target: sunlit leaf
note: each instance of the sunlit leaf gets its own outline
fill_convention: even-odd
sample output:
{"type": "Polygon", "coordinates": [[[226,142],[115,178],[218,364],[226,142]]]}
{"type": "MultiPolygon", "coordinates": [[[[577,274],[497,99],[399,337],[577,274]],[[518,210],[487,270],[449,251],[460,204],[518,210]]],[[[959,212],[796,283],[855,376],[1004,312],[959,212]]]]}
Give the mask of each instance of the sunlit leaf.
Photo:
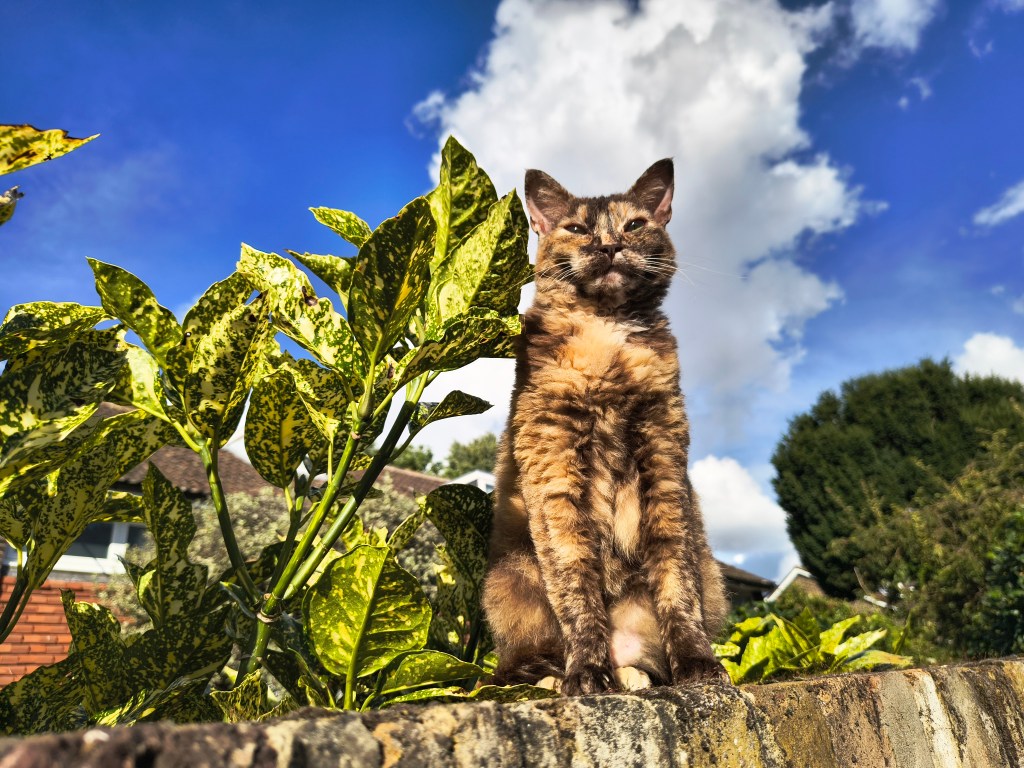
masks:
{"type": "Polygon", "coordinates": [[[309,208],[317,221],[329,227],[347,241],[359,248],[371,236],[371,229],[367,223],[353,213],[346,211],[323,207],[309,208]]]}
{"type": "Polygon", "coordinates": [[[118,318],[136,333],[158,361],[165,364],[169,351],[180,345],[183,337],[182,330],[172,312],[159,304],[152,291],[142,280],[122,268],[92,259],[87,259],[94,273],[96,289],[102,300],[103,307],[110,315],[118,318]]]}
{"type": "Polygon", "coordinates": [[[59,129],[39,130],[30,125],[0,125],[0,175],[10,173],[63,155],[96,138],[99,134],[80,139],[68,136],[67,131],[59,129]]]}
{"type": "Polygon", "coordinates": [[[25,352],[34,347],[64,342],[93,327],[98,323],[110,317],[102,307],[85,306],[70,302],[58,303],[42,301],[16,305],[11,308],[0,325],[0,361],[25,352]]]}
{"type": "Polygon", "coordinates": [[[403,334],[411,317],[421,302],[429,285],[430,258],[434,250],[434,237],[436,226],[425,198],[417,198],[402,209],[398,215],[383,222],[361,246],[356,262],[349,295],[349,318],[352,324],[352,331],[372,364],[378,362],[403,334]]]}
{"type": "Polygon", "coordinates": [[[245,446],[247,455],[256,470],[272,485],[283,488],[291,483],[296,469],[317,438],[316,429],[304,403],[297,390],[294,378],[288,369],[280,369],[258,381],[253,389],[245,429],[245,446]]]}
{"type": "Polygon", "coordinates": [[[316,654],[326,669],[338,676],[363,677],[381,669],[403,651],[421,649],[426,641],[431,609],[415,578],[400,567],[386,547],[360,546],[336,560],[307,594],[304,603],[305,624],[316,654]]]}
{"type": "Polygon", "coordinates": [[[498,200],[494,187],[486,173],[479,168],[474,157],[454,137],[449,137],[441,152],[440,177],[439,185],[428,197],[432,213],[437,225],[437,234],[432,266],[436,266],[465,236],[486,218],[488,209],[498,200]]]}

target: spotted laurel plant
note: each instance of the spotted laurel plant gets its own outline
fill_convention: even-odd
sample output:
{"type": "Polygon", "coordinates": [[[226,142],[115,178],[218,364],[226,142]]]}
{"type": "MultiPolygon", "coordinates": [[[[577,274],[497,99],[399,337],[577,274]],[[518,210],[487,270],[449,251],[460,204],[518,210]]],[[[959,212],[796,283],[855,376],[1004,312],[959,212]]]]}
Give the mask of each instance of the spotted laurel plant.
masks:
{"type": "Polygon", "coordinates": [[[520,289],[530,278],[525,214],[514,191],[500,198],[469,152],[450,139],[442,153],[440,184],[374,229],[350,212],[316,207],[312,214],[358,251],[349,257],[290,252],[291,258],[243,246],[236,272],[206,290],[180,323],[139,278],[116,266],[91,260],[100,306],[39,302],[13,307],[0,330],[0,528],[18,557],[17,577],[0,619],[0,640],[8,636],[31,594],[89,523],[112,520],[145,522],[154,540],[152,560],[126,567],[152,628],[126,635],[109,609],[64,595],[64,606],[74,641],[68,657],[0,691],[0,720],[14,733],[167,718],[183,721],[254,719],[308,704],[350,709],[432,698],[541,696],[527,689],[471,688],[484,673],[489,645],[478,607],[491,500],[475,487],[446,485],[422,499],[416,513],[390,530],[364,526],[358,513],[384,466],[435,420],[484,411],[490,404],[471,394],[454,391],[438,403],[421,402],[426,386],[440,375],[481,357],[512,357],[520,289]],[[188,500],[151,466],[140,497],[110,489],[120,476],[167,444],[185,445],[201,457],[230,568],[219,574],[189,559],[188,546],[197,529],[188,500]],[[248,403],[244,444],[255,469],[280,492],[279,517],[269,523],[287,531],[281,540],[257,552],[241,551],[218,469],[218,451],[237,428],[248,403]],[[434,603],[396,558],[427,518],[441,534],[434,603]],[[321,280],[335,297],[319,296],[302,266],[321,280]],[[293,356],[278,346],[282,333],[304,351],[293,356]],[[128,406],[114,416],[100,406],[104,401],[128,406]]]}

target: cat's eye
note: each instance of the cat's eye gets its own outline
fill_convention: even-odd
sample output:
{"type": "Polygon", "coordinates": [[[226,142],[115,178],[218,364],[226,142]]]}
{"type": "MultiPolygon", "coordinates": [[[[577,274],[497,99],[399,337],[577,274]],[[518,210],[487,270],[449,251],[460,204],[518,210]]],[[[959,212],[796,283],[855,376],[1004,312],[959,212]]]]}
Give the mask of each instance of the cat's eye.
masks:
{"type": "Polygon", "coordinates": [[[624,227],[624,231],[628,232],[632,232],[644,227],[647,222],[644,218],[636,218],[627,222],[624,227]]]}
{"type": "Polygon", "coordinates": [[[574,234],[588,234],[588,230],[584,225],[577,223],[569,223],[564,226],[564,229],[574,234]]]}

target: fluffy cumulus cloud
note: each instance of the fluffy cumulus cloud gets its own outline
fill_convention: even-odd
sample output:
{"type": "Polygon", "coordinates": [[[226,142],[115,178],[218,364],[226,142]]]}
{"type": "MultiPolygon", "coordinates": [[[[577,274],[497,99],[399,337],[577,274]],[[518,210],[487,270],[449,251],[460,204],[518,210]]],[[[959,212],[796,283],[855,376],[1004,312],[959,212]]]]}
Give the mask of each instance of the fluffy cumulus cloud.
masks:
{"type": "Polygon", "coordinates": [[[815,149],[800,125],[800,92],[806,57],[833,25],[832,8],[788,12],[772,1],[652,0],[635,5],[621,0],[503,0],[497,11],[495,36],[468,90],[452,95],[431,94],[416,109],[421,120],[436,121],[442,139],[450,131],[469,147],[503,190],[520,185],[526,167],[542,167],[578,195],[624,191],[654,159],[672,155],[676,164],[675,216],[670,226],[682,267],[667,306],[680,339],[687,387],[703,391],[722,424],[741,424],[750,406],[748,392],[785,389],[792,364],[801,357],[800,332],[805,323],[840,297],[840,290],[792,260],[791,250],[802,235],[832,232],[850,225],[864,209],[857,190],[831,158],[815,149]]]}
{"type": "Polygon", "coordinates": [[[730,554],[755,552],[775,554],[779,563],[792,563],[794,551],[785,531],[785,513],[764,491],[750,473],[733,458],[720,458],[712,455],[695,462],[691,470],[692,482],[700,497],[711,545],[719,556],[736,561],[730,554]]]}
{"type": "Polygon", "coordinates": [[[975,225],[983,227],[993,227],[1001,224],[1024,213],[1024,179],[1005,191],[1001,197],[993,204],[978,211],[974,216],[973,220],[975,225]]]}
{"type": "Polygon", "coordinates": [[[854,0],[849,7],[855,38],[858,45],[864,48],[883,48],[901,52],[911,52],[917,48],[923,30],[934,17],[940,6],[939,0],[854,0]]]}
{"type": "Polygon", "coordinates": [[[1024,382],[1024,348],[1017,346],[1012,338],[990,333],[977,333],[966,342],[962,353],[955,360],[954,365],[957,372],[979,375],[995,375],[1024,382]]]}

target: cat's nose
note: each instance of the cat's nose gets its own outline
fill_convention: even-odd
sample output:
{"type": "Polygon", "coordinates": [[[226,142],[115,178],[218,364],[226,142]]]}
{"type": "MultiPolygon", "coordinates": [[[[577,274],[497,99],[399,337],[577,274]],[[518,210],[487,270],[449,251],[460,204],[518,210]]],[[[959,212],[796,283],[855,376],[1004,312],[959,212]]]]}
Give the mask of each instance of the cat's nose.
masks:
{"type": "Polygon", "coordinates": [[[610,260],[614,260],[615,255],[619,252],[622,251],[624,246],[620,243],[603,243],[598,246],[598,250],[606,253],[610,260]]]}

